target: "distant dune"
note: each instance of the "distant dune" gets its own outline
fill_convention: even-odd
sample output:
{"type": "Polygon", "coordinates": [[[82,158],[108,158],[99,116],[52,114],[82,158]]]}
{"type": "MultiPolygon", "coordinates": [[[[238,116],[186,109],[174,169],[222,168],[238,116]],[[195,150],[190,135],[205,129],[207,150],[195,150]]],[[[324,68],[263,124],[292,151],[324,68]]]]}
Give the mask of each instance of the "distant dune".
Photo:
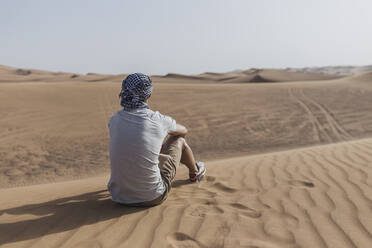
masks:
{"type": "Polygon", "coordinates": [[[335,66],[315,67],[295,68],[287,68],[284,70],[291,71],[305,73],[309,72],[314,73],[320,73],[332,75],[337,75],[344,76],[357,74],[365,72],[372,71],[372,65],[369,65],[365,66],[335,66]]]}
{"type": "Polygon", "coordinates": [[[164,78],[176,79],[191,80],[206,80],[221,83],[254,83],[277,82],[304,81],[326,80],[340,78],[339,76],[329,75],[319,73],[309,72],[295,72],[282,70],[272,69],[249,69],[249,70],[237,72],[238,73],[205,73],[198,75],[188,76],[190,75],[172,74],[167,74],[164,78]]]}
{"type": "Polygon", "coordinates": [[[113,82],[120,81],[126,76],[125,74],[113,75],[98,74],[94,73],[81,74],[61,72],[53,72],[31,69],[26,69],[9,67],[0,65],[0,83],[17,82],[48,82],[46,83],[55,82],[63,82],[70,81],[79,82],[96,82],[109,81],[113,82]]]}
{"type": "MultiPolygon", "coordinates": [[[[152,76],[160,82],[180,82],[197,83],[201,81],[205,83],[254,83],[277,82],[307,81],[330,80],[365,72],[372,71],[372,66],[363,66],[359,67],[347,66],[331,66],[327,67],[292,68],[280,69],[259,69],[237,70],[232,72],[222,73],[208,72],[197,75],[188,75],[173,73],[169,73],[164,76],[152,76]]],[[[51,72],[39,70],[18,68],[9,67],[0,65],[0,83],[5,82],[65,82],[72,79],[76,82],[102,82],[107,81],[114,82],[121,81],[127,74],[112,75],[91,73],[83,74],[60,72],[51,72]]]]}
{"type": "Polygon", "coordinates": [[[248,82],[281,82],[302,81],[309,81],[326,80],[338,78],[338,77],[321,74],[313,73],[285,72],[287,71],[271,69],[255,70],[249,69],[251,70],[244,71],[238,74],[236,78],[229,80],[225,80],[224,82],[236,83],[243,82],[241,83],[248,82]]]}
{"type": "Polygon", "coordinates": [[[354,80],[358,82],[367,82],[372,83],[372,71],[370,72],[360,73],[360,74],[352,76],[348,79],[353,80],[354,80]]]}
{"type": "Polygon", "coordinates": [[[186,75],[173,73],[169,73],[166,75],[162,77],[167,78],[182,79],[191,80],[189,79],[194,80],[209,80],[209,78],[204,76],[196,76],[186,75]]]}

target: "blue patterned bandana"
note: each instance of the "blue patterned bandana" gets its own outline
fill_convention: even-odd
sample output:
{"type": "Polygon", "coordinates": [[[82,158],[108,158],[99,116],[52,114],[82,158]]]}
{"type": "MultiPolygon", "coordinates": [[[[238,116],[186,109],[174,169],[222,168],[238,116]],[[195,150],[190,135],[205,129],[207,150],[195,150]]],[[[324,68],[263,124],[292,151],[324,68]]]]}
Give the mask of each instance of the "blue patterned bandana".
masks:
{"type": "Polygon", "coordinates": [[[152,82],[149,76],[140,73],[129,74],[126,79],[122,81],[122,89],[119,95],[121,99],[121,104],[125,109],[148,108],[148,105],[144,102],[150,95],[152,91],[152,82]]]}

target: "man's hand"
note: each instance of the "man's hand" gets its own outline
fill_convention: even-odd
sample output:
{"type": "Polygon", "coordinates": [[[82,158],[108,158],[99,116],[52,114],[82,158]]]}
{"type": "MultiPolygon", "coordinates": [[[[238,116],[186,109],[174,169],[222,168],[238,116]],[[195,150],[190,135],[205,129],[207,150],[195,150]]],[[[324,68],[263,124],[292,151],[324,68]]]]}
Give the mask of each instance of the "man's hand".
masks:
{"type": "Polygon", "coordinates": [[[176,130],[173,132],[169,133],[169,135],[174,136],[178,136],[185,137],[188,132],[188,131],[185,126],[184,126],[180,124],[176,124],[176,130]]]}

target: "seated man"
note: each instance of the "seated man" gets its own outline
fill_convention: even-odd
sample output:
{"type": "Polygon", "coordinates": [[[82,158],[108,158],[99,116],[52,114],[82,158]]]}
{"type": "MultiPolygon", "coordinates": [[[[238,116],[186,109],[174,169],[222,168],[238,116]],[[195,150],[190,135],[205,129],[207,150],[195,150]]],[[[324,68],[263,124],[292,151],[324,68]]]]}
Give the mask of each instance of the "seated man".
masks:
{"type": "Polygon", "coordinates": [[[199,182],[207,172],[203,162],[196,162],[192,151],[186,142],[185,137],[188,131],[185,127],[179,124],[172,118],[150,110],[147,101],[151,95],[152,89],[152,81],[147,75],[136,73],[128,76],[122,83],[122,89],[119,95],[123,109],[117,112],[109,120],[110,142],[111,178],[107,186],[113,201],[131,206],[152,206],[160,204],[166,199],[171,188],[171,183],[175,176],[177,168],[180,162],[186,165],[189,170],[189,178],[191,182],[199,182]]]}

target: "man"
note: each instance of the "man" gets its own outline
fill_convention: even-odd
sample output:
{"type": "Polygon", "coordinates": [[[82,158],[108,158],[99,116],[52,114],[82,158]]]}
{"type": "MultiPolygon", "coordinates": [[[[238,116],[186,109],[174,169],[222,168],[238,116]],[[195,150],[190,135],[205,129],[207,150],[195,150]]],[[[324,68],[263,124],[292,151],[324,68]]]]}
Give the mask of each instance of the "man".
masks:
{"type": "Polygon", "coordinates": [[[199,182],[207,172],[203,162],[196,162],[192,150],[186,142],[185,137],[188,131],[184,126],[177,124],[175,120],[168,116],[163,115],[150,109],[147,102],[151,95],[152,91],[152,80],[147,76],[140,73],[135,73],[129,75],[122,83],[122,89],[119,95],[123,109],[117,112],[111,117],[109,122],[110,138],[110,148],[111,178],[107,186],[113,201],[130,206],[141,206],[145,207],[158,205],[166,199],[171,188],[171,183],[175,176],[177,168],[180,162],[186,165],[189,170],[189,178],[191,182],[199,182]]]}

